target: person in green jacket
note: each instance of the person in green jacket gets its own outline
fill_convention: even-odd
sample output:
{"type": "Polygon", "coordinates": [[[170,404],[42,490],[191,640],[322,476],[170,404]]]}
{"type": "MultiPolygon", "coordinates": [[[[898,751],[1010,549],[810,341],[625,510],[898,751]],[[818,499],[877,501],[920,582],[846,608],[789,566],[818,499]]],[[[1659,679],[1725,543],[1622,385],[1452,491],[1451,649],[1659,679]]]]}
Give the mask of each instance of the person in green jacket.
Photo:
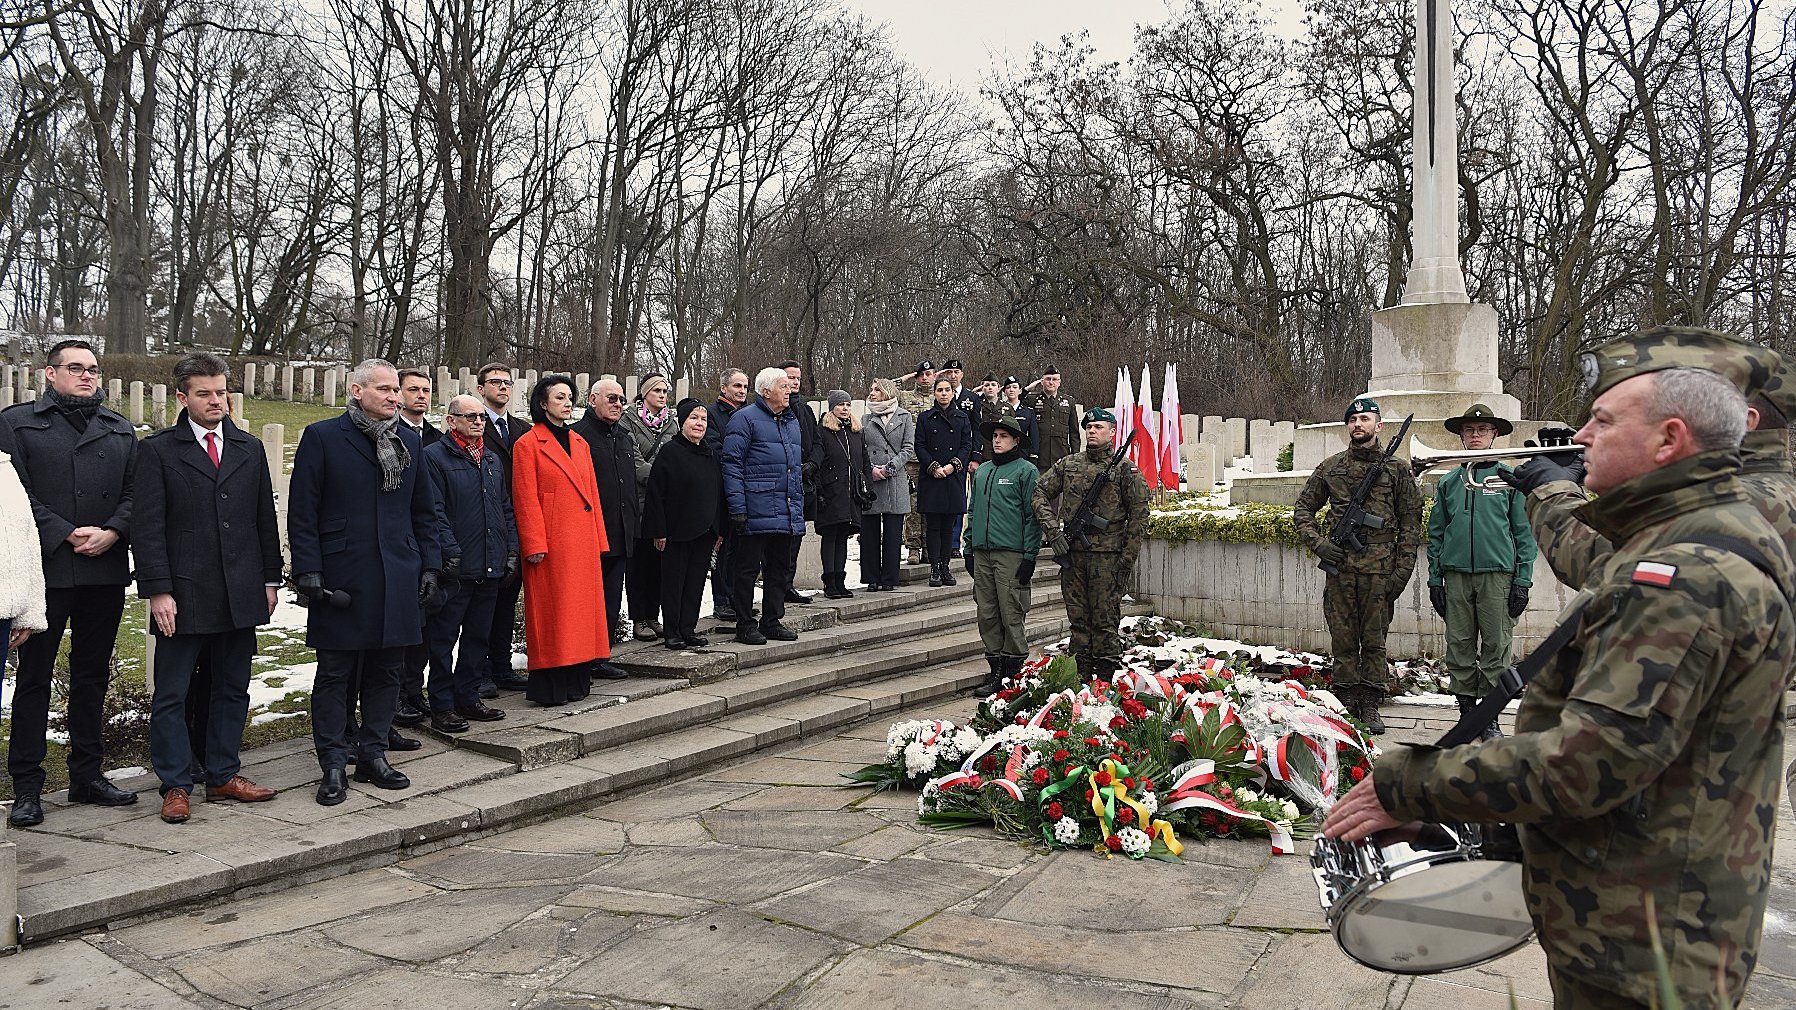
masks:
{"type": "Polygon", "coordinates": [[[985,462],[973,476],[971,510],[967,527],[966,566],[974,581],[974,596],[988,674],[979,691],[988,695],[1000,689],[1004,677],[1019,673],[1027,655],[1026,620],[1031,598],[1030,584],[1043,535],[1032,502],[1040,471],[1028,460],[1021,427],[1014,416],[1005,415],[981,423],[980,432],[990,451],[985,462]]]}
{"type": "MultiPolygon", "coordinates": [[[[1524,496],[1495,476],[1507,468],[1495,461],[1458,467],[1440,478],[1428,526],[1429,595],[1433,608],[1446,621],[1446,666],[1452,691],[1463,715],[1492,689],[1503,669],[1511,663],[1513,629],[1530,596],[1532,565],[1537,552],[1526,514],[1524,496]]],[[[1474,404],[1461,416],[1446,419],[1444,426],[1459,438],[1466,450],[1490,449],[1497,436],[1510,434],[1514,426],[1482,404],[1474,404]]],[[[1485,740],[1501,736],[1495,721],[1485,730],[1485,740]]]]}

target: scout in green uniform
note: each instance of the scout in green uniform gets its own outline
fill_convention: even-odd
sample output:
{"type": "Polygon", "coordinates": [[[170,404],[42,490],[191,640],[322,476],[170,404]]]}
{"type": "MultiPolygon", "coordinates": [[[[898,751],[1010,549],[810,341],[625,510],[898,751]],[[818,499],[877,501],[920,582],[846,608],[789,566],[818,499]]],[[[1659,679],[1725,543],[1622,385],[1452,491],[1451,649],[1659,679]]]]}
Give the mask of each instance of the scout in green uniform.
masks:
{"type": "Polygon", "coordinates": [[[1041,542],[1041,528],[1033,510],[1033,494],[1040,475],[1028,458],[1022,432],[1015,418],[1006,416],[981,425],[992,454],[972,479],[971,509],[967,529],[967,570],[973,578],[978,624],[989,672],[980,692],[987,695],[1000,689],[1002,678],[1019,673],[1027,655],[1026,621],[1030,603],[1030,584],[1041,542]]]}
{"type": "Polygon", "coordinates": [[[1322,461],[1309,476],[1292,512],[1301,541],[1319,557],[1339,567],[1338,573],[1326,577],[1323,606],[1330,634],[1333,661],[1332,688],[1345,707],[1374,733],[1385,732],[1378,708],[1385,696],[1388,667],[1386,640],[1395,601],[1413,574],[1421,537],[1421,492],[1401,459],[1383,460],[1379,405],[1364,397],[1352,401],[1344,415],[1350,442],[1349,448],[1322,461]],[[1359,531],[1366,550],[1350,552],[1332,542],[1316,514],[1326,504],[1339,508],[1349,501],[1369,468],[1383,466],[1386,475],[1375,483],[1363,506],[1368,513],[1384,520],[1382,528],[1359,531]]]}
{"type": "Polygon", "coordinates": [[[1085,451],[1062,458],[1037,482],[1031,503],[1045,538],[1061,565],[1061,584],[1071,630],[1071,648],[1084,680],[1106,679],[1119,668],[1122,646],[1119,630],[1122,597],[1126,594],[1144,540],[1148,514],[1149,493],[1141,473],[1129,459],[1120,460],[1094,504],[1094,514],[1108,521],[1107,528],[1088,530],[1089,545],[1070,541],[1064,533],[1064,524],[1076,514],[1085,495],[1114,455],[1115,417],[1107,408],[1093,408],[1084,414],[1085,451]]]}
{"type": "Polygon", "coordinates": [[[1659,982],[1652,945],[1656,931],[1678,999],[1690,1009],[1737,1005],[1757,959],[1770,874],[1786,688],[1796,648],[1790,556],[1738,476],[1748,406],[1733,382],[1717,373],[1611,347],[1596,381],[1591,417],[1575,439],[1587,447],[1588,487],[1600,496],[1577,508],[1577,518],[1616,547],[1593,563],[1565,618],[1577,613],[1578,628],[1561,655],[1528,686],[1512,737],[1451,748],[1404,747],[1387,750],[1371,775],[1334,806],[1324,828],[1329,837],[1357,839],[1407,820],[1519,823],[1527,894],[1558,1008],[1644,1008],[1657,1002],[1659,982]]]}
{"type": "MultiPolygon", "coordinates": [[[[1505,468],[1494,459],[1480,465],[1455,467],[1439,480],[1428,524],[1428,582],[1431,605],[1446,623],[1445,666],[1462,714],[1494,688],[1499,674],[1512,662],[1512,628],[1528,602],[1535,548],[1521,493],[1492,476],[1505,468]]],[[[1464,450],[1490,450],[1496,437],[1510,435],[1514,426],[1482,404],[1474,404],[1461,416],[1445,419],[1444,428],[1460,437],[1464,450]]],[[[1487,738],[1500,734],[1494,721],[1486,731],[1487,738]]]]}

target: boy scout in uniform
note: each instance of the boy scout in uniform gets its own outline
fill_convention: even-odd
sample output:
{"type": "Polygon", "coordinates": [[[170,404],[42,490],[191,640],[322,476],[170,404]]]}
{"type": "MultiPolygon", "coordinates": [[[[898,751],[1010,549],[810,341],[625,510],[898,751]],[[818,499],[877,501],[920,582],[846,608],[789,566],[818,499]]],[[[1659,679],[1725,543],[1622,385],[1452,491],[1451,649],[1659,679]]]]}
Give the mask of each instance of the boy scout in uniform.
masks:
{"type": "Polygon", "coordinates": [[[1095,407],[1084,414],[1085,451],[1062,458],[1037,482],[1031,502],[1047,543],[1061,564],[1061,585],[1071,631],[1071,649],[1084,680],[1107,679],[1120,665],[1122,646],[1119,630],[1122,597],[1126,595],[1144,539],[1148,515],[1149,493],[1141,473],[1129,459],[1119,459],[1093,505],[1093,514],[1109,523],[1104,529],[1086,529],[1087,543],[1071,541],[1064,531],[1065,523],[1076,515],[1083,499],[1114,456],[1115,417],[1109,409],[1095,407]]]}
{"type": "Polygon", "coordinates": [[[1583,589],[1561,619],[1574,629],[1564,651],[1528,685],[1512,737],[1451,748],[1394,748],[1330,811],[1325,834],[1352,840],[1411,820],[1519,823],[1528,906],[1547,958],[1555,1005],[1562,1008],[1644,1008],[1658,1003],[1660,982],[1653,946],[1662,943],[1670,982],[1686,1009],[1737,1005],[1757,958],[1768,892],[1788,672],[1796,652],[1790,556],[1738,475],[1748,407],[1735,382],[1710,369],[1684,365],[1708,352],[1643,335],[1600,347],[1591,416],[1575,440],[1587,447],[1588,487],[1601,496],[1578,507],[1576,518],[1616,546],[1586,570],[1583,589]]]}
{"type": "Polygon", "coordinates": [[[1378,708],[1385,696],[1388,668],[1386,640],[1395,601],[1412,576],[1421,538],[1421,497],[1418,485],[1401,459],[1382,460],[1380,407],[1373,399],[1356,398],[1345,411],[1350,447],[1325,459],[1309,476],[1292,512],[1297,531],[1305,546],[1340,570],[1326,578],[1323,606],[1329,629],[1334,666],[1332,688],[1347,710],[1374,733],[1385,732],[1378,708]],[[1363,551],[1351,552],[1332,542],[1315,515],[1326,503],[1340,509],[1349,501],[1369,468],[1383,466],[1385,475],[1375,482],[1363,506],[1366,512],[1383,520],[1382,528],[1362,528],[1358,533],[1367,546],[1363,551]]]}
{"type": "Polygon", "coordinates": [[[981,432],[992,452],[973,480],[967,535],[967,571],[973,578],[978,624],[989,672],[979,692],[988,695],[999,690],[1005,677],[1018,675],[1027,656],[1026,620],[1030,604],[1030,584],[1041,543],[1041,528],[1033,509],[1033,493],[1041,475],[1027,457],[1024,433],[1014,417],[1006,416],[983,423],[981,432]]]}

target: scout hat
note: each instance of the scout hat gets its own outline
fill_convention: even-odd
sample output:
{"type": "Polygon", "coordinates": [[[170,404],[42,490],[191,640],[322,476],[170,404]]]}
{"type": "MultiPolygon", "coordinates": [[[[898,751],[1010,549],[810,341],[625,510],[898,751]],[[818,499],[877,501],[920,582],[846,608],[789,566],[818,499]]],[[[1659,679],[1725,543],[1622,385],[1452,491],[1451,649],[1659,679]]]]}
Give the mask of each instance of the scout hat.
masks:
{"type": "Polygon", "coordinates": [[[1451,433],[1459,435],[1465,423],[1472,421],[1486,422],[1494,425],[1499,436],[1508,436],[1513,430],[1512,422],[1498,416],[1487,406],[1481,403],[1474,403],[1463,415],[1445,419],[1444,426],[1451,433]]]}
{"type": "Polygon", "coordinates": [[[1580,371],[1592,400],[1628,378],[1670,368],[1688,367],[1710,370],[1731,381],[1748,398],[1764,391],[1781,364],[1775,352],[1724,333],[1695,327],[1658,326],[1603,344],[1579,356],[1580,371]]]}
{"type": "Polygon", "coordinates": [[[1107,422],[1112,424],[1116,423],[1115,415],[1108,408],[1100,407],[1095,407],[1087,410],[1081,419],[1081,427],[1096,422],[1107,422]]]}
{"type": "Polygon", "coordinates": [[[1001,429],[1009,433],[1020,441],[1023,437],[1023,433],[1019,423],[1013,416],[1006,415],[980,423],[980,433],[983,439],[989,440],[994,431],[1001,429]]]}
{"type": "Polygon", "coordinates": [[[1366,413],[1381,414],[1381,409],[1376,401],[1368,397],[1360,397],[1353,400],[1346,409],[1343,416],[1343,423],[1346,423],[1355,413],[1366,413]]]}

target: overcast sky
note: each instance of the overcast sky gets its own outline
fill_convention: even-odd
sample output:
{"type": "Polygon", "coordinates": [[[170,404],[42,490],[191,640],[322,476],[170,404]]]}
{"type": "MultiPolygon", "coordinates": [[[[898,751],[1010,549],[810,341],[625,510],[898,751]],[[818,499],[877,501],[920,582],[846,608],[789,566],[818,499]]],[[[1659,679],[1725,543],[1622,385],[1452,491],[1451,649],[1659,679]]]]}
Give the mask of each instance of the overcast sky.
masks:
{"type": "MultiPolygon", "coordinates": [[[[1169,17],[1166,0],[897,0],[845,0],[849,7],[863,11],[870,20],[884,23],[895,51],[941,85],[953,85],[968,92],[976,91],[993,61],[1007,54],[1019,67],[1026,64],[1035,42],[1056,43],[1061,36],[1087,30],[1101,60],[1124,61],[1130,53],[1137,23],[1160,23],[1169,17]]],[[[1291,37],[1301,30],[1301,12],[1298,0],[1266,0],[1265,9],[1291,37]]]]}

